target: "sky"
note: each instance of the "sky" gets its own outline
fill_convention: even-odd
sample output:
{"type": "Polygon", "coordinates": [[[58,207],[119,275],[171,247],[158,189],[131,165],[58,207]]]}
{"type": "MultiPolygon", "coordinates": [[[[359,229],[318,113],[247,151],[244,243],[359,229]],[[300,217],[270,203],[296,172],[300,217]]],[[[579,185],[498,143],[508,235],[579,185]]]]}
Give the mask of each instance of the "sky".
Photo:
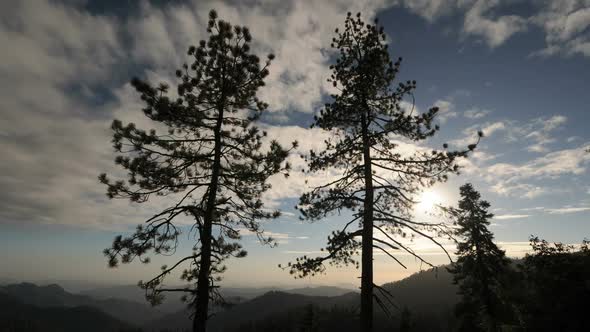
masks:
{"type": "MultiPolygon", "coordinates": [[[[155,258],[151,265],[136,263],[109,270],[102,252],[117,234],[126,234],[166,202],[156,201],[139,205],[120,200],[108,200],[96,177],[101,173],[122,174],[114,167],[109,125],[114,118],[134,122],[147,129],[154,125],[142,116],[140,98],[128,84],[135,75],[155,82],[173,82],[174,70],[184,62],[187,48],[204,38],[208,11],[215,8],[222,19],[251,28],[254,52],[261,55],[272,52],[277,56],[260,97],[271,105],[259,125],[284,144],[298,139],[301,151],[318,150],[327,133],[309,127],[315,112],[329,99],[328,68],[334,56],[329,46],[334,29],[343,23],[347,11],[362,11],[365,18],[378,18],[389,38],[391,56],[404,58],[399,78],[417,80],[416,107],[421,112],[434,105],[440,107],[440,134],[416,145],[415,149],[440,148],[445,141],[457,149],[471,143],[479,129],[486,135],[473,155],[463,163],[462,174],[434,187],[426,196],[442,204],[457,204],[459,185],[470,181],[492,205],[491,231],[510,257],[522,256],[528,249],[529,235],[566,243],[579,243],[590,236],[590,152],[590,132],[587,127],[590,119],[590,0],[484,0],[274,1],[145,1],[25,0],[0,4],[0,189],[0,280],[76,280],[100,284],[131,283],[147,278],[172,258],[155,258]]],[[[229,262],[223,285],[239,286],[304,286],[325,284],[356,287],[360,270],[330,268],[326,275],[297,281],[276,266],[303,254],[317,254],[330,231],[342,223],[343,217],[334,216],[314,223],[300,221],[293,207],[306,187],[305,180],[320,181],[326,174],[316,174],[312,180],[296,171],[304,166],[296,154],[290,157],[296,169],[288,180],[280,177],[271,179],[272,189],[264,196],[267,206],[281,208],[284,216],[264,224],[264,229],[280,241],[276,248],[261,247],[253,236],[244,236],[242,241],[250,256],[229,262]]],[[[378,254],[375,263],[376,282],[398,280],[425,267],[400,253],[407,270],[378,254]]],[[[449,263],[443,252],[420,238],[410,245],[435,264],[449,263]]],[[[424,205],[416,207],[416,218],[427,218],[424,205]]],[[[186,235],[181,250],[190,246],[186,235]]],[[[444,245],[452,252],[452,242],[444,245]]]]}

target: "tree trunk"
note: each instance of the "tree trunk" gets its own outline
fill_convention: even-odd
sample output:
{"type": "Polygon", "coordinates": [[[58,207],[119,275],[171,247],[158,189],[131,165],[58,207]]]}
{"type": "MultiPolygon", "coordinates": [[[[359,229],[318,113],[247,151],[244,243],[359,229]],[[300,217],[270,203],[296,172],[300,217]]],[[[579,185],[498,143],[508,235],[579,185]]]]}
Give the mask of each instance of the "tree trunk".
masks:
{"type": "Polygon", "coordinates": [[[216,126],[214,132],[215,137],[214,156],[214,160],[211,178],[211,184],[209,188],[205,213],[203,220],[203,228],[200,233],[201,247],[201,257],[197,284],[196,303],[196,310],[193,322],[193,332],[206,332],[207,325],[210,284],[211,251],[212,233],[212,223],[214,218],[214,214],[220,171],[221,149],[221,129],[223,118],[224,105],[218,106],[218,116],[216,126]]]}
{"type": "Polygon", "coordinates": [[[365,189],[364,210],[362,236],[362,257],[361,266],[362,270],[361,279],[361,308],[360,323],[362,332],[371,332],[373,328],[373,193],[372,172],[370,152],[370,143],[368,133],[368,125],[366,116],[363,112],[362,121],[363,151],[364,167],[365,189]]]}
{"type": "Polygon", "coordinates": [[[209,293],[210,289],[209,278],[210,273],[209,272],[211,264],[211,232],[212,228],[210,223],[206,220],[203,222],[205,223],[201,237],[202,246],[201,250],[200,271],[199,269],[196,297],[196,309],[193,321],[193,332],[206,332],[206,323],[208,316],[209,293]]]}

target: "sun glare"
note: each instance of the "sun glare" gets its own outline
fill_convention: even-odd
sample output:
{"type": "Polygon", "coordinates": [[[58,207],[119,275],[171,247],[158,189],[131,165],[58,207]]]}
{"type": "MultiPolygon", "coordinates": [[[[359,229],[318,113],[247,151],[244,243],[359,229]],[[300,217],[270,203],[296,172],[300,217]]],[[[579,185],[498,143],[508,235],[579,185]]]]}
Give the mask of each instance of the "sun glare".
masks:
{"type": "Polygon", "coordinates": [[[435,206],[436,205],[441,203],[441,201],[440,197],[436,192],[432,191],[424,191],[420,196],[418,202],[418,210],[420,211],[429,212],[433,210],[435,206]]]}

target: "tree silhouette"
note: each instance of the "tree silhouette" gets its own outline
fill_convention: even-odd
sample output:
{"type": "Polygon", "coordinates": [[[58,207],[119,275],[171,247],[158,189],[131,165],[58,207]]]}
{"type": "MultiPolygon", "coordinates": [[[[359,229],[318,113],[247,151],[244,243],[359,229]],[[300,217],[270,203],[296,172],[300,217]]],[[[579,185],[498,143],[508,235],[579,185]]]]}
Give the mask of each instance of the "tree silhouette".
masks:
{"type": "Polygon", "coordinates": [[[166,127],[168,133],[160,134],[153,129],[147,131],[137,128],[132,122],[126,125],[115,119],[112,125],[114,147],[119,154],[114,161],[128,172],[127,181],[110,181],[104,173],[98,179],[107,186],[107,195],[111,198],[128,198],[134,202],[143,203],[155,196],[166,196],[169,205],[137,227],[135,233],[127,237],[116,236],[111,247],[104,251],[111,266],[130,262],[135,258],[148,262],[147,254],[173,254],[177,248],[183,224],[178,224],[185,216],[193,220],[189,232],[196,234],[191,253],[180,259],[171,267],[163,266],[161,272],[148,281],[138,283],[146,292],[146,297],[155,305],[163,300],[163,292],[185,292],[195,311],[193,331],[205,331],[210,299],[214,301],[222,300],[216,286],[226,268],[223,262],[230,257],[243,257],[247,254],[236,240],[240,239],[239,228],[255,233],[263,244],[274,244],[273,239],[265,237],[258,220],[278,217],[280,212],[265,210],[260,196],[271,186],[265,181],[275,173],[288,171],[289,165],[283,163],[289,152],[273,140],[268,148],[263,144],[266,134],[252,124],[269,106],[256,97],[257,89],[263,85],[273,54],[262,67],[259,58],[250,52],[251,35],[247,27],[235,26],[218,19],[215,11],[210,11],[208,28],[209,39],[189,48],[188,55],[192,57],[191,62],[175,72],[179,80],[177,88],[178,98],[168,97],[168,86],[162,83],[157,87],[135,78],[131,82],[147,106],[142,110],[148,118],[166,127]],[[165,276],[182,268],[181,278],[189,285],[182,288],[167,288],[164,284],[165,276]]]}
{"type": "Polygon", "coordinates": [[[460,238],[457,248],[457,262],[448,270],[454,274],[454,283],[459,285],[459,293],[463,296],[455,309],[458,317],[459,331],[499,331],[504,304],[502,300],[502,279],[505,275],[510,261],[505,257],[505,253],[496,246],[493,241],[493,235],[488,229],[489,221],[494,215],[488,212],[490,205],[487,201],[482,200],[480,195],[469,183],[460,187],[461,198],[457,208],[448,208],[447,210],[457,225],[456,235],[460,238]]]}
{"type": "Polygon", "coordinates": [[[590,297],[590,241],[586,239],[577,247],[561,243],[551,243],[532,236],[530,240],[533,252],[525,256],[521,267],[524,279],[524,288],[525,299],[521,305],[526,328],[532,331],[590,331],[590,316],[588,315],[587,302],[590,297]]]}
{"type": "Polygon", "coordinates": [[[390,59],[386,37],[382,27],[364,23],[359,12],[354,18],[349,12],[344,22],[344,31],[336,30],[332,45],[338,52],[336,64],[331,66],[332,74],[328,80],[340,92],[332,95],[333,101],[323,108],[313,125],[332,133],[333,137],[326,142],[326,149],[318,153],[311,151],[307,158],[309,173],[329,169],[340,173],[337,178],[302,195],[298,206],[303,217],[309,220],[316,220],[345,209],[350,209],[354,217],[341,229],[329,235],[325,257],[301,257],[287,267],[297,278],[324,272],[326,261],[338,265],[358,264],[354,256],[362,251],[361,304],[361,325],[363,331],[371,331],[373,318],[373,287],[377,288],[382,297],[375,297],[376,302],[385,310],[390,296],[382,289],[373,284],[373,249],[380,250],[404,266],[389,250],[404,250],[424,261],[394,236],[424,236],[438,243],[430,231],[444,231],[442,224],[431,224],[414,221],[412,215],[414,201],[413,196],[422,189],[440,181],[445,181],[449,173],[458,173],[457,160],[475,148],[475,143],[464,151],[419,151],[404,155],[394,138],[420,142],[432,136],[440,129],[433,122],[438,111],[436,107],[417,115],[414,108],[407,110],[401,104],[404,97],[412,95],[417,82],[411,81],[393,85],[400,66],[401,58],[394,63],[390,59]],[[381,235],[374,236],[374,231],[381,235]]]}

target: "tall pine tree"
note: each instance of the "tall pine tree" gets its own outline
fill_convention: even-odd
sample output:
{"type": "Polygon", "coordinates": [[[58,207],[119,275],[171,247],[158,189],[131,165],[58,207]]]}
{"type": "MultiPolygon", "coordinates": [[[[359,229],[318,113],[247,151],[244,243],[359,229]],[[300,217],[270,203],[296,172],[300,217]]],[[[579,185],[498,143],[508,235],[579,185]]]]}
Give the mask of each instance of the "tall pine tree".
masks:
{"type": "Polygon", "coordinates": [[[313,125],[330,132],[334,136],[326,142],[326,149],[318,153],[311,150],[307,160],[310,173],[327,169],[340,173],[337,178],[302,195],[298,207],[305,219],[316,220],[345,209],[351,210],[353,217],[339,230],[335,231],[328,238],[325,257],[301,257],[287,267],[297,278],[323,272],[327,261],[336,265],[359,264],[355,256],[361,251],[361,330],[367,332],[372,330],[374,291],[376,287],[380,296],[374,299],[387,312],[385,305],[390,301],[388,293],[373,283],[373,250],[380,250],[404,266],[389,250],[404,250],[424,261],[401,241],[401,237],[418,235],[426,237],[437,243],[432,231],[443,230],[443,225],[415,221],[412,217],[415,195],[424,188],[447,179],[448,174],[459,172],[458,159],[466,155],[477,146],[473,144],[463,151],[427,150],[404,155],[395,139],[418,142],[435,135],[439,128],[434,122],[439,109],[435,107],[423,113],[402,107],[401,102],[407,97],[413,97],[416,81],[394,84],[402,60],[391,61],[385,34],[381,26],[364,23],[359,12],[355,17],[348,13],[342,31],[336,29],[332,45],[338,56],[329,81],[340,92],[331,96],[333,100],[323,108],[313,125]]]}
{"type": "Polygon", "coordinates": [[[446,208],[457,225],[456,234],[459,240],[456,253],[458,258],[455,264],[448,270],[454,274],[454,283],[459,285],[459,291],[462,297],[456,308],[456,313],[458,317],[458,331],[498,331],[506,309],[502,302],[502,279],[505,277],[509,262],[504,252],[493,243],[493,235],[488,229],[489,221],[493,216],[488,210],[490,206],[488,202],[480,199],[480,195],[471,184],[466,184],[460,187],[460,200],[457,208],[446,208]]]}
{"type": "Polygon", "coordinates": [[[133,123],[125,124],[116,119],[112,124],[114,147],[119,154],[114,161],[128,172],[127,180],[112,181],[103,173],[98,179],[108,187],[107,195],[111,198],[129,198],[132,202],[142,203],[158,196],[166,196],[169,205],[137,227],[135,233],[127,237],[117,236],[105,253],[111,266],[117,266],[119,262],[128,263],[137,258],[144,262],[149,261],[148,254],[173,254],[178,247],[183,219],[192,219],[191,236],[182,238],[197,239],[191,245],[192,251],[169,267],[163,266],[162,271],[148,281],[139,283],[146,291],[146,296],[153,304],[162,301],[164,292],[185,292],[195,311],[193,331],[206,331],[210,300],[221,300],[216,284],[225,270],[224,261],[230,257],[244,257],[246,253],[238,242],[241,228],[256,234],[263,243],[272,244],[274,240],[264,236],[259,220],[279,217],[279,212],[265,209],[260,196],[270,187],[266,179],[279,172],[287,172],[289,167],[283,163],[289,152],[273,140],[267,149],[264,144],[265,134],[252,124],[269,106],[256,97],[257,91],[263,85],[273,54],[269,55],[262,67],[258,57],[250,52],[251,35],[247,27],[233,26],[217,18],[215,11],[210,11],[208,29],[209,39],[189,48],[188,53],[192,61],[176,71],[178,98],[168,97],[168,86],[162,84],[156,87],[138,79],[131,80],[146,105],[143,111],[146,117],[169,129],[164,133],[139,129],[133,123]],[[188,286],[180,288],[168,288],[165,284],[165,277],[177,270],[188,286]]]}

